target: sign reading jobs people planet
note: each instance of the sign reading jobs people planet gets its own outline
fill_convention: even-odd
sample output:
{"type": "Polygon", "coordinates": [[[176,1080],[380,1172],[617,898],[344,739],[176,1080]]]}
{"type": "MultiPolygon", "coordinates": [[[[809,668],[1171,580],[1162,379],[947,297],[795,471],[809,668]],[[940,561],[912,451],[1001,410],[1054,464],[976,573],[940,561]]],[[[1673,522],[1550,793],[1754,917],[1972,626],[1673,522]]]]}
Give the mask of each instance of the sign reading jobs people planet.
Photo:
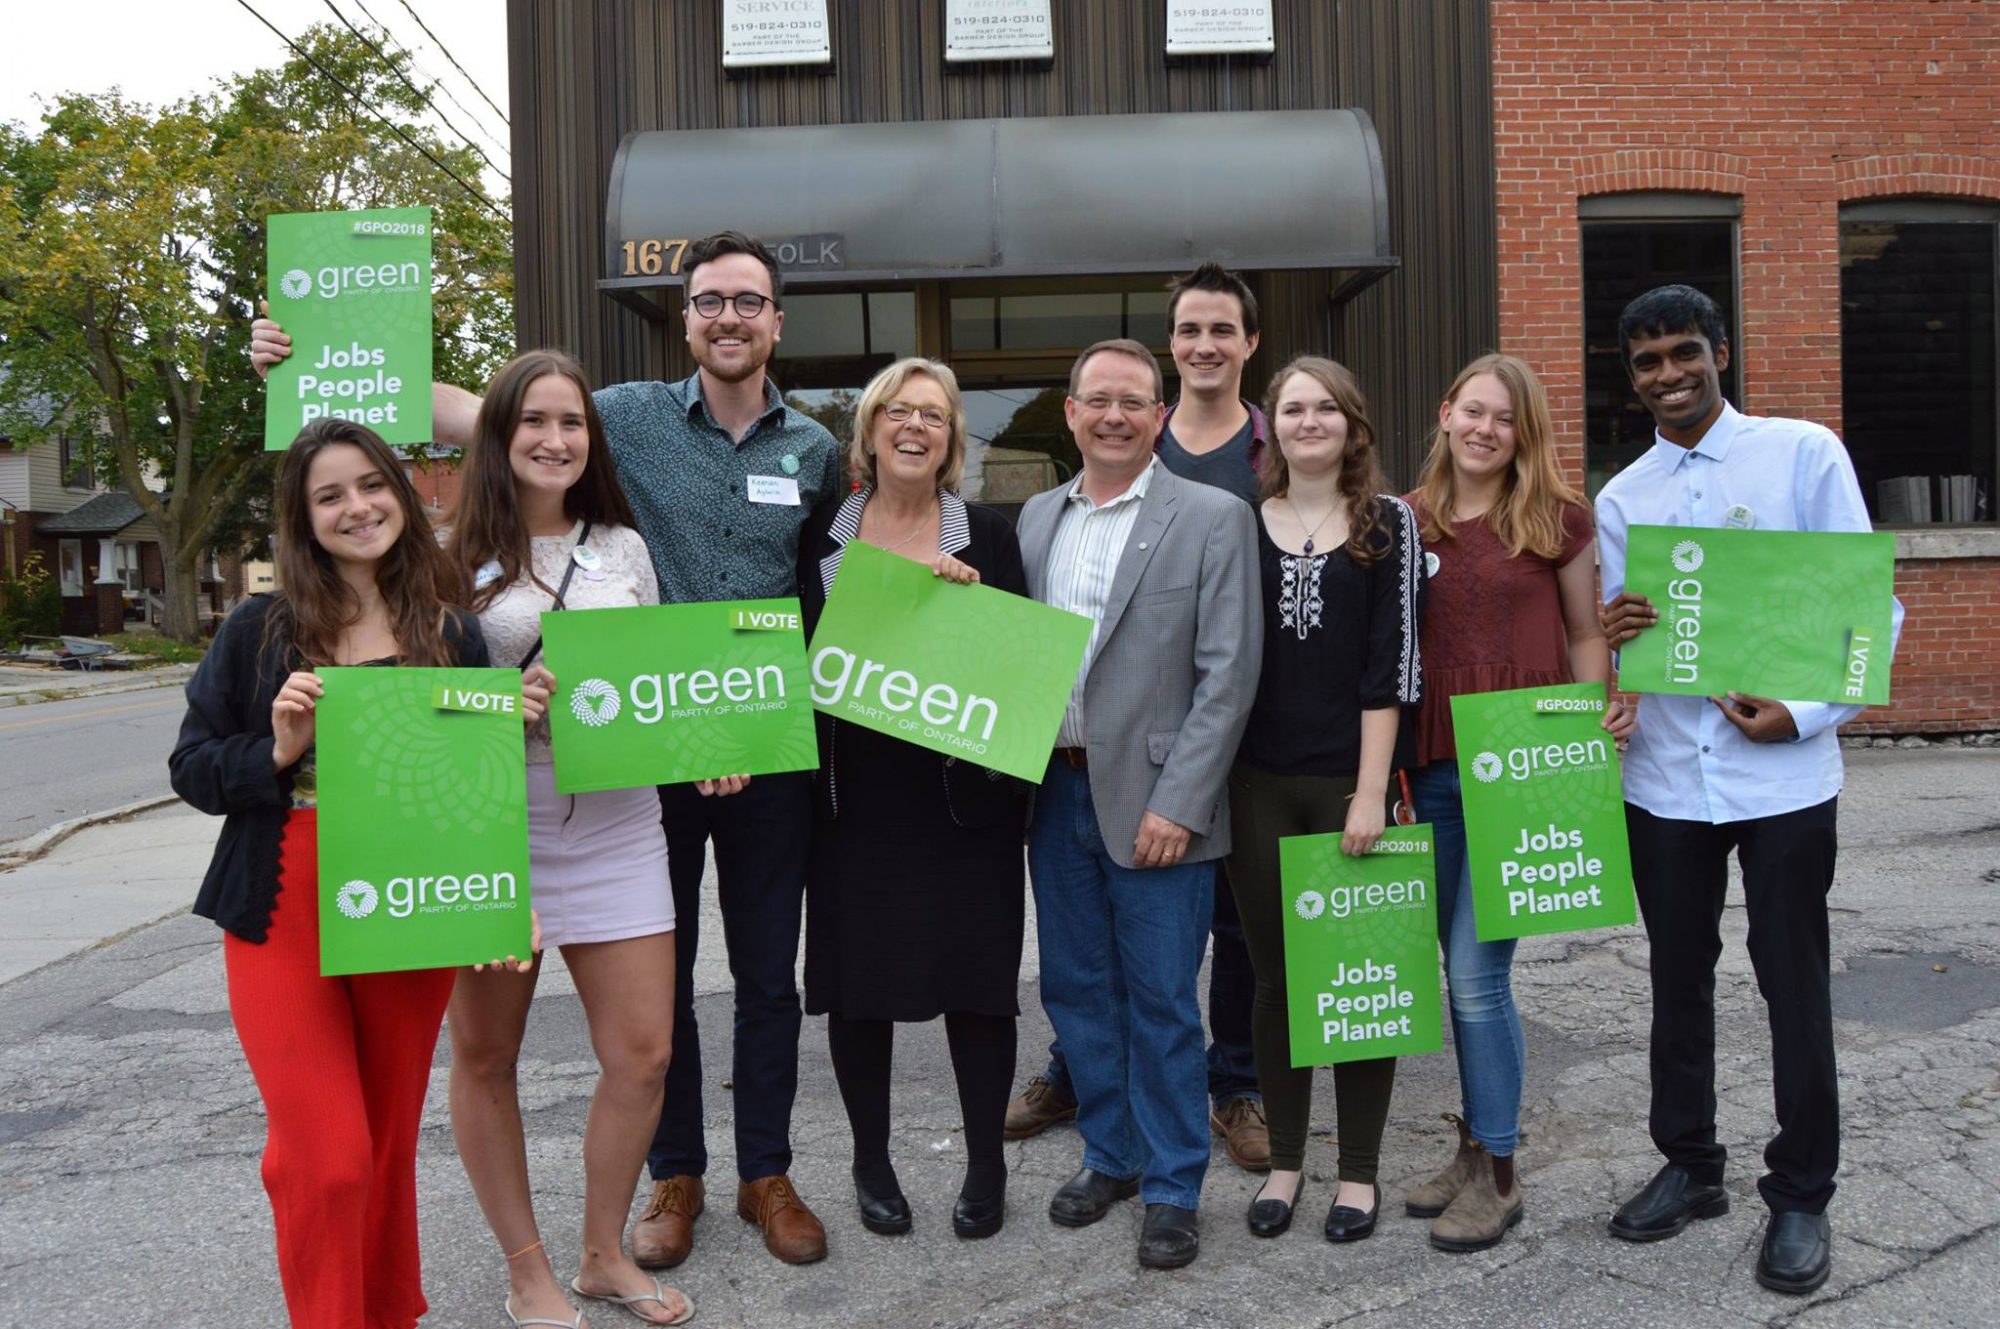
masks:
{"type": "Polygon", "coordinates": [[[1486,941],[1629,924],[1636,919],[1619,758],[1613,738],[1603,727],[1606,688],[1599,682],[1454,696],[1451,703],[1458,754],[1477,938],[1486,941]]]}
{"type": "Polygon", "coordinates": [[[799,606],[793,598],[547,612],[542,615],[545,661],[558,682],[548,713],[557,788],[563,794],[715,778],[813,769],[818,763],[799,606]]]}
{"type": "Polygon", "coordinates": [[[984,585],[956,585],[934,575],[925,566],[857,541],[849,543],[810,648],[814,704],[826,713],[937,752],[1038,783],[1044,778],[1059,726],[1092,630],[1089,619],[984,585]]]}
{"type": "Polygon", "coordinates": [[[1895,536],[1886,532],[1818,532],[1636,525],[1628,533],[1626,589],[1649,598],[1660,620],[1620,648],[1619,684],[1634,692],[1708,696],[1734,691],[1763,697],[1864,705],[1886,704],[1890,697],[1895,536]]]}
{"type": "Polygon", "coordinates": [[[1370,853],[1354,857],[1342,853],[1338,833],[1281,838],[1279,846],[1283,898],[1291,903],[1283,918],[1291,1058],[1295,1068],[1436,1051],[1442,1048],[1432,830],[1431,826],[1389,827],[1370,853]]]}
{"type": "Polygon", "coordinates": [[[315,741],[321,974],[332,975],[447,967],[530,954],[531,927],[520,674],[511,669],[332,667],[318,670],[325,689],[316,711],[315,741]]]}
{"type": "Polygon", "coordinates": [[[392,445],[430,443],[432,378],[431,213],[427,207],[329,213],[272,215],[268,220],[268,313],[291,337],[292,355],[272,367],[267,382],[265,449],[286,449],[304,425],[320,418],[342,418],[364,424],[392,445]]]}

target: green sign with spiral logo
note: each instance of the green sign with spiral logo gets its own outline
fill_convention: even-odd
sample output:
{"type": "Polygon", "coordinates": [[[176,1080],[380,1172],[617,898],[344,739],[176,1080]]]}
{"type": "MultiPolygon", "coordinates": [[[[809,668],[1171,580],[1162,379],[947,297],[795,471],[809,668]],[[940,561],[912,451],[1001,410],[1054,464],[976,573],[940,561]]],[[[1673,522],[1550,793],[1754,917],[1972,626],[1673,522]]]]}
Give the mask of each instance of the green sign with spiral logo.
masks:
{"type": "Polygon", "coordinates": [[[1291,1062],[1297,1067],[1434,1052],[1442,1046],[1432,827],[1423,825],[1387,828],[1371,853],[1350,857],[1341,851],[1339,833],[1281,838],[1279,842],[1291,1062]]]}
{"type": "Polygon", "coordinates": [[[329,975],[450,967],[530,953],[529,869],[520,674],[510,669],[356,667],[319,669],[324,688],[315,723],[321,973],[329,975]],[[463,699],[488,698],[482,706],[463,699]]]}
{"type": "Polygon", "coordinates": [[[936,752],[1037,783],[1043,779],[1091,631],[1090,619],[988,586],[955,584],[934,575],[923,565],[856,541],[849,544],[811,645],[813,700],[818,710],[936,752]]]}
{"type": "Polygon", "coordinates": [[[799,605],[793,598],[546,612],[542,618],[545,663],[558,681],[548,709],[557,791],[567,793],[813,769],[818,762],[799,605]]]}
{"type": "Polygon", "coordinates": [[[1581,683],[1451,697],[1456,737],[1477,937],[1486,941],[1629,924],[1636,919],[1619,758],[1614,740],[1602,727],[1607,695],[1602,683],[1581,683]]]}
{"type": "Polygon", "coordinates": [[[1626,590],[1646,596],[1660,615],[1657,623],[1623,645],[1619,658],[1619,685],[1631,692],[1717,697],[1731,691],[1769,698],[1867,705],[1886,704],[1890,697],[1895,536],[1891,534],[1639,526],[1630,528],[1626,553],[1626,590]]]}

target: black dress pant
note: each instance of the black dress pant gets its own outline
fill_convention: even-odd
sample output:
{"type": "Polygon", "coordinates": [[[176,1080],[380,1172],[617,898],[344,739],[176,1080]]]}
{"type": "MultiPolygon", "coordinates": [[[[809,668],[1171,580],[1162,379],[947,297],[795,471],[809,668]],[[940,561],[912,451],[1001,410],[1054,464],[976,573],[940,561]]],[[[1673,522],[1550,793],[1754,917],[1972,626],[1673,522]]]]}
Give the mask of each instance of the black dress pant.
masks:
{"type": "Polygon", "coordinates": [[[1827,895],[1836,869],[1836,799],[1775,816],[1719,824],[1660,818],[1628,802],[1626,811],[1636,892],[1651,945],[1653,1007],[1650,1057],[1652,1138],[1663,1156],[1705,1183],[1721,1183],[1726,1151],[1716,1138],[1714,993],[1729,852],[1735,850],[1742,870],[1749,926],[1748,949],[1769,1016],[1778,1132],[1768,1144],[1759,1190],[1771,1211],[1823,1212],[1834,1192],[1839,1142],[1838,1090],[1830,1003],[1827,895]]]}
{"type": "Polygon", "coordinates": [[[660,787],[676,921],[676,978],[673,1040],[661,1117],[648,1157],[649,1172],[657,1180],[680,1174],[703,1175],[707,1166],[702,1105],[703,1070],[693,994],[693,973],[698,945],[706,842],[714,840],[724,940],[734,985],[733,1099],[737,1169],[743,1182],[790,1171],[789,1127],[797,1088],[801,1008],[795,975],[812,817],[809,772],[757,776],[737,795],[703,798],[690,783],[660,787]]]}

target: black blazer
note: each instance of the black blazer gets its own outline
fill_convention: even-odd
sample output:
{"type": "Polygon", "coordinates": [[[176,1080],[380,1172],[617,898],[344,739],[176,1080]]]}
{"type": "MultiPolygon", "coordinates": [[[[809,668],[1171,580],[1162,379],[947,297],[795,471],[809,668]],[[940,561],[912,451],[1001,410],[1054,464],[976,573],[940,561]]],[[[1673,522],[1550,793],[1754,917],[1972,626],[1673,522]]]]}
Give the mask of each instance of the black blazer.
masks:
{"type": "MultiPolygon", "coordinates": [[[[185,691],[189,706],[169,762],[171,788],[190,806],[226,818],[192,911],[248,942],[264,942],[278,891],[279,849],[292,798],[293,768],[274,772],[271,706],[293,665],[288,650],[263,651],[265,625],[277,598],[258,594],[247,599],[228,616],[185,691]]],[[[476,617],[452,610],[445,632],[459,666],[484,667],[492,663],[476,617]]]]}

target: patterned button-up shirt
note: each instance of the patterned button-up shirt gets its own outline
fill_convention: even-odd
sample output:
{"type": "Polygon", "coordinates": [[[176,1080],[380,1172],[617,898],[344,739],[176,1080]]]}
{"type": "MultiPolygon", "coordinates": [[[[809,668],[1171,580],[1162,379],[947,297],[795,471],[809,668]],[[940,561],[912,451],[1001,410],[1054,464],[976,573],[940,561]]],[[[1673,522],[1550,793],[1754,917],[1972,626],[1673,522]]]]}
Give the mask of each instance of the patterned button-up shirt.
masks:
{"type": "Polygon", "coordinates": [[[1078,747],[1084,746],[1083,702],[1085,683],[1103,634],[1103,618],[1114,576],[1158,463],[1155,459],[1124,492],[1101,506],[1093,503],[1082,491],[1084,477],[1080,474],[1069,491],[1050,546],[1045,600],[1052,606],[1085,615],[1092,620],[1092,631],[1058,731],[1057,746],[1078,747]]]}

